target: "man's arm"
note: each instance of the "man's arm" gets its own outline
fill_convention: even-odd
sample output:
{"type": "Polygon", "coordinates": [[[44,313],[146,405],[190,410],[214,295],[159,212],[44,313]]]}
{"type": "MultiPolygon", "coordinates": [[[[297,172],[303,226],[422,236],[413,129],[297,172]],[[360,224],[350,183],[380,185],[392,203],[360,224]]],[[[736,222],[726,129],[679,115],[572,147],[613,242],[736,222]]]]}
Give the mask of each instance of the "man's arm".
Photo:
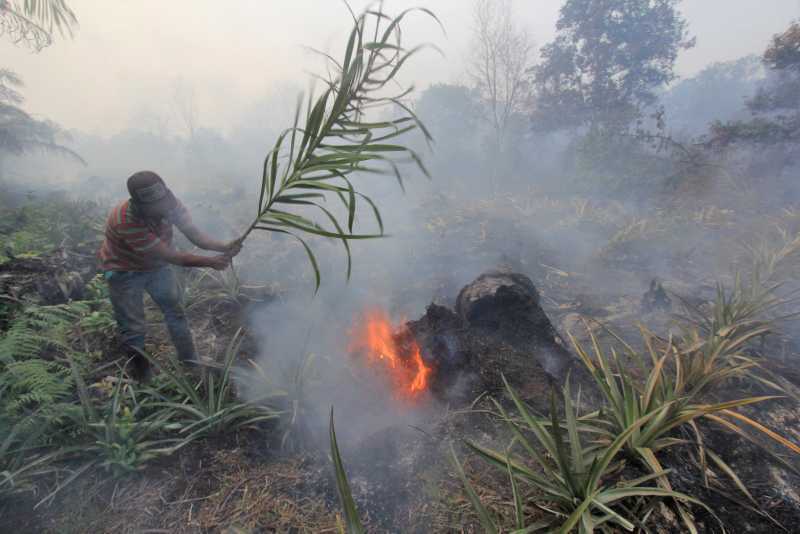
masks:
{"type": "Polygon", "coordinates": [[[202,249],[224,253],[232,257],[238,254],[241,248],[241,242],[237,240],[229,242],[224,242],[216,240],[211,237],[198,228],[193,222],[188,212],[182,205],[174,221],[174,222],[191,243],[202,249]]]}
{"type": "Polygon", "coordinates": [[[207,250],[225,253],[229,251],[229,247],[227,243],[215,240],[203,232],[195,225],[191,222],[188,222],[179,226],[180,231],[188,238],[188,240],[196,246],[202,249],[207,250]]]}
{"type": "Polygon", "coordinates": [[[152,250],[150,254],[170,264],[188,267],[207,267],[219,270],[223,270],[229,266],[231,261],[231,256],[226,254],[211,256],[204,256],[178,251],[168,246],[164,242],[159,242],[152,250]]]}

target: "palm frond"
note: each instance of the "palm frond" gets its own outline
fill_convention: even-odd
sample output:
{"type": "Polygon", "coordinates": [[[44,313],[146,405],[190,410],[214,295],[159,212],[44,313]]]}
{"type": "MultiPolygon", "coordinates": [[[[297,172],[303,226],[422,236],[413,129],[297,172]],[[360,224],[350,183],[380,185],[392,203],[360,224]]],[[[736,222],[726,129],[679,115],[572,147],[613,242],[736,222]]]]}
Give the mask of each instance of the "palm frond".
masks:
{"type": "Polygon", "coordinates": [[[71,37],[78,24],[75,14],[64,0],[5,0],[0,3],[0,36],[4,35],[9,37],[14,44],[26,46],[34,51],[39,51],[53,43],[53,35],[56,31],[63,37],[71,37]]]}
{"type": "Polygon", "coordinates": [[[253,222],[240,239],[244,240],[254,229],[290,235],[298,240],[306,252],[314,272],[316,288],[320,285],[320,268],[310,245],[302,236],[306,235],[340,240],[347,256],[347,275],[349,279],[352,266],[349,241],[385,236],[383,221],[377,206],[372,199],[355,188],[353,181],[360,174],[392,174],[403,187],[402,164],[409,163],[428,175],[419,155],[396,140],[412,130],[420,130],[427,141],[433,140],[428,131],[414,113],[403,101],[413,88],[386,93],[405,63],[425,46],[407,49],[402,45],[400,27],[402,21],[412,12],[420,12],[438,21],[433,13],[425,9],[409,9],[392,18],[379,10],[368,10],[355,18],[343,58],[339,61],[324,53],[332,76],[323,80],[326,89],[317,97],[310,95],[301,126],[301,111],[299,103],[293,125],[282,133],[264,160],[257,212],[253,222]],[[356,231],[356,222],[363,207],[367,207],[375,221],[376,229],[366,232],[356,231]],[[388,108],[400,113],[393,119],[369,119],[388,108]],[[341,207],[325,204],[329,200],[341,207]]]}

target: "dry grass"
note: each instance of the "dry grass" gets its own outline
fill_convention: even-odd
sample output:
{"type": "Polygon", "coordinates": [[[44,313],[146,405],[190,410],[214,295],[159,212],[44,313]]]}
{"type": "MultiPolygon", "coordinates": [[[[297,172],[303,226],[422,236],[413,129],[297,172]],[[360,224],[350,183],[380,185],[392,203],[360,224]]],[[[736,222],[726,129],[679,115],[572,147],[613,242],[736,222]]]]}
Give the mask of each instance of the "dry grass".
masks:
{"type": "Polygon", "coordinates": [[[325,471],[304,464],[301,458],[261,461],[249,460],[242,449],[221,447],[211,452],[195,451],[196,457],[183,456],[172,460],[175,464],[164,469],[151,468],[144,475],[113,482],[102,476],[87,477],[55,501],[53,505],[41,510],[41,518],[48,526],[40,525],[41,530],[47,532],[135,533],[152,532],[186,533],[203,532],[220,532],[229,529],[240,529],[246,532],[276,532],[317,533],[336,532],[337,519],[335,501],[319,490],[326,490],[325,471]]]}

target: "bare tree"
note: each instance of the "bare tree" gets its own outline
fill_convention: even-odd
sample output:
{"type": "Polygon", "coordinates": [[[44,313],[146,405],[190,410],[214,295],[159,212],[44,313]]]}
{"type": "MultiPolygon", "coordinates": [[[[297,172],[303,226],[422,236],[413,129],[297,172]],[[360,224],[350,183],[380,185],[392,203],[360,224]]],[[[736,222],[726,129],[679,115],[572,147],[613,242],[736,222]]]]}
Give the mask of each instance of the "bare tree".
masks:
{"type": "Polygon", "coordinates": [[[510,122],[515,114],[522,112],[531,95],[528,74],[533,58],[535,44],[530,34],[515,23],[512,7],[510,0],[475,0],[473,16],[474,24],[469,69],[469,73],[488,109],[488,118],[493,128],[495,149],[499,157],[504,152],[510,122]]]}

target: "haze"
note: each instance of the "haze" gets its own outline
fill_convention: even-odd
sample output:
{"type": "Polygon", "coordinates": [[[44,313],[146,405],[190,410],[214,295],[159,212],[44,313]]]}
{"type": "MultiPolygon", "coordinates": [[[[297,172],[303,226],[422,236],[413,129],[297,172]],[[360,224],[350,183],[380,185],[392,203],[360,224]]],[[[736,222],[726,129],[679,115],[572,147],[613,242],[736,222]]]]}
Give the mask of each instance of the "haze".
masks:
{"type": "MultiPolygon", "coordinates": [[[[3,39],[0,44],[4,65],[19,74],[25,82],[26,110],[55,121],[68,128],[106,135],[133,126],[144,117],[167,117],[172,113],[177,94],[192,96],[199,125],[227,131],[246,120],[254,101],[284,87],[305,88],[309,70],[319,70],[319,61],[303,47],[330,48],[350,28],[351,20],[342,2],[331,0],[258,1],[246,0],[225,3],[208,0],[141,1],[137,2],[76,0],[69,2],[81,23],[73,40],[58,39],[57,44],[36,55],[3,39]]],[[[698,46],[681,54],[676,68],[681,76],[691,76],[709,63],[762,53],[770,36],[785,29],[786,21],[800,16],[799,0],[684,0],[681,5],[698,46]]],[[[462,0],[391,0],[386,4],[393,12],[409,6],[423,6],[436,11],[447,31],[446,38],[432,22],[421,17],[405,25],[410,42],[433,41],[445,52],[446,59],[431,51],[410,64],[404,78],[422,89],[433,83],[463,80],[471,26],[471,4],[462,0]]],[[[541,46],[553,38],[560,0],[514,0],[516,12],[541,46]]],[[[356,12],[369,3],[363,0],[350,2],[356,12]]]]}

